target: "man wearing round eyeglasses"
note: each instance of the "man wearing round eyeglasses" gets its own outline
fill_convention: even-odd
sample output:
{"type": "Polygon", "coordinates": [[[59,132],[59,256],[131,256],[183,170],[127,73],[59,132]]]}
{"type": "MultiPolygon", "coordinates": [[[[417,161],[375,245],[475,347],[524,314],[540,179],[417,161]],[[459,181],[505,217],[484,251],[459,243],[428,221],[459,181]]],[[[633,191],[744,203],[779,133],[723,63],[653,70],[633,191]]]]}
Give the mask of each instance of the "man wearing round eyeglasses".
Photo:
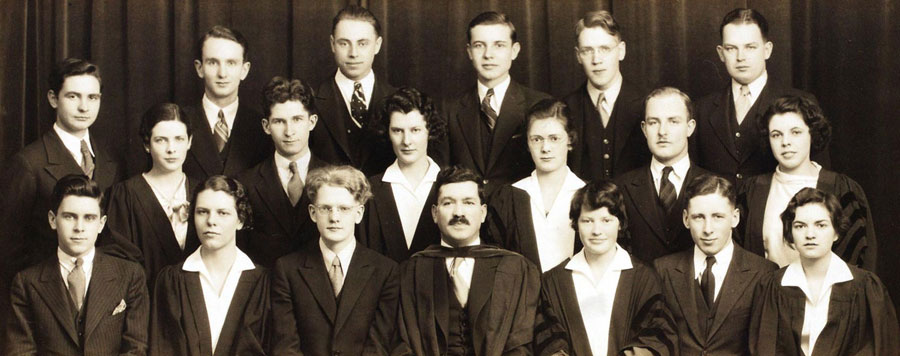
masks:
{"type": "Polygon", "coordinates": [[[576,25],[576,40],[575,55],[587,78],[584,84],[563,99],[572,112],[571,127],[582,138],[574,143],[567,162],[574,173],[584,180],[610,179],[644,164],[650,156],[639,125],[643,117],[643,91],[637,88],[633,82],[624,80],[618,65],[626,57],[626,44],[621,35],[619,26],[608,11],[594,11],[586,14],[576,25]]]}

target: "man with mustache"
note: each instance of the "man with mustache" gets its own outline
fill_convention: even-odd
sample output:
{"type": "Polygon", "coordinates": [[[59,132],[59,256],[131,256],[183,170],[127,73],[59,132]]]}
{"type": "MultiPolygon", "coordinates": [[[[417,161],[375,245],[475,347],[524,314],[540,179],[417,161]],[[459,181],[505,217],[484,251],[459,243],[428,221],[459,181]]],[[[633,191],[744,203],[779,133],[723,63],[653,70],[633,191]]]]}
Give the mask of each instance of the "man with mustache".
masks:
{"type": "Polygon", "coordinates": [[[521,255],[502,249],[482,244],[479,232],[487,214],[481,177],[469,169],[454,166],[441,171],[436,180],[437,202],[430,211],[441,232],[441,244],[432,246],[412,256],[402,268],[401,275],[399,321],[400,342],[394,350],[394,355],[462,355],[495,356],[506,354],[530,354],[534,323],[540,288],[539,269],[521,255]]]}

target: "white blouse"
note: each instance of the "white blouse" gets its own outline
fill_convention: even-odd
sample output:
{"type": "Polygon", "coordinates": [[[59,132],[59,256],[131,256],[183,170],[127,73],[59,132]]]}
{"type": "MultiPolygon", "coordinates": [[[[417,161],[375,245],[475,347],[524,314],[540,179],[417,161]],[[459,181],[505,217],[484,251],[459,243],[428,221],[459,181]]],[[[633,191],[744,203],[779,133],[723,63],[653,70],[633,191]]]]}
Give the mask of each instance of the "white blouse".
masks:
{"type": "Polygon", "coordinates": [[[186,177],[182,172],[182,179],[173,196],[167,197],[151,183],[146,174],[141,175],[150,187],[169,220],[179,247],[184,250],[186,241],[188,226],[188,217],[190,209],[190,204],[187,199],[187,181],[186,177]]]}
{"type": "Polygon", "coordinates": [[[590,347],[594,355],[606,355],[608,351],[609,335],[611,324],[611,316],[621,271],[633,268],[629,254],[616,243],[615,256],[605,273],[600,276],[595,276],[587,262],[583,250],[578,253],[567,263],[565,268],[572,271],[572,277],[578,303],[590,347]]]}
{"type": "Polygon", "coordinates": [[[794,175],[784,173],[778,166],[773,176],[767,200],[763,220],[762,234],[767,257],[782,267],[794,261],[799,257],[796,251],[792,250],[783,237],[783,226],[780,215],[786,208],[791,198],[798,192],[804,188],[815,188],[817,183],[821,166],[813,162],[817,170],[816,174],[812,176],[794,175]]]}

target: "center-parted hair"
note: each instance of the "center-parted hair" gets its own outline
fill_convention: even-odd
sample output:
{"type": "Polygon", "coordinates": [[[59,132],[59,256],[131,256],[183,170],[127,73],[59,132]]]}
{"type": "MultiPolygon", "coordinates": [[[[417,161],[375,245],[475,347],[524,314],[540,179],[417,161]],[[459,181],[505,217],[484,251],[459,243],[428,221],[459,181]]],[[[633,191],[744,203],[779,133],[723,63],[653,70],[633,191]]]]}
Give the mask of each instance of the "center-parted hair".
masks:
{"type": "Polygon", "coordinates": [[[620,230],[625,230],[628,226],[628,219],[624,203],[624,197],[620,189],[611,180],[599,179],[590,182],[576,191],[571,201],[569,212],[570,223],[573,229],[578,233],[578,219],[580,218],[582,211],[593,211],[606,207],[610,215],[616,216],[619,221],[620,230]]]}
{"type": "Polygon", "coordinates": [[[378,20],[371,11],[364,7],[356,5],[349,5],[338,12],[333,19],[332,26],[332,36],[336,28],[340,21],[345,20],[353,20],[366,22],[372,25],[377,36],[381,36],[381,27],[378,20]]]}
{"type": "Polygon", "coordinates": [[[271,109],[275,104],[284,103],[288,101],[298,101],[302,103],[304,107],[308,112],[309,116],[317,115],[317,109],[315,105],[315,95],[314,91],[310,86],[298,79],[289,79],[278,76],[274,76],[263,89],[262,98],[262,102],[265,118],[269,118],[271,114],[271,109]]]}
{"type": "Polygon", "coordinates": [[[49,89],[52,90],[58,96],[61,89],[65,81],[69,77],[83,75],[89,75],[95,77],[99,83],[102,91],[102,80],[100,70],[98,66],[86,60],[75,58],[66,58],[55,65],[48,78],[49,89]]]}
{"type": "Polygon", "coordinates": [[[567,105],[561,101],[554,99],[542,99],[531,107],[526,115],[527,121],[525,128],[525,133],[526,137],[535,121],[543,119],[553,119],[560,123],[565,131],[568,135],[570,148],[577,138],[577,132],[569,129],[569,119],[571,116],[571,112],[567,105]]]}
{"type": "Polygon", "coordinates": [[[611,36],[616,37],[617,40],[622,41],[621,31],[620,27],[610,12],[604,10],[587,12],[575,25],[575,36],[576,42],[582,31],[587,28],[601,28],[607,32],[611,36]]]}
{"type": "Polygon", "coordinates": [[[723,38],[723,31],[725,26],[731,24],[756,24],[762,35],[763,41],[768,41],[768,23],[765,17],[759,12],[753,9],[747,8],[736,8],[725,15],[719,27],[720,33],[720,38],[723,38]]]}
{"type": "Polygon", "coordinates": [[[150,108],[143,114],[139,130],[140,135],[145,145],[149,145],[152,134],[152,129],[159,123],[165,121],[176,121],[185,124],[187,136],[192,137],[192,127],[190,117],[185,115],[183,111],[177,104],[171,103],[161,103],[155,105],[150,108]]]}
{"type": "Polygon", "coordinates": [[[212,38],[217,38],[229,40],[237,43],[243,48],[243,60],[247,63],[249,55],[249,48],[248,43],[244,36],[239,31],[220,25],[216,25],[211,28],[199,38],[196,49],[196,60],[203,60],[202,54],[203,46],[206,40],[212,38]]]}
{"type": "Polygon", "coordinates": [[[50,207],[56,215],[60,205],[64,197],[73,196],[93,198],[97,200],[101,215],[105,214],[104,203],[103,205],[104,194],[95,181],[82,174],[69,174],[58,180],[53,189],[50,199],[50,207]]]}
{"type": "Polygon", "coordinates": [[[441,118],[431,98],[426,94],[414,88],[408,87],[402,87],[392,94],[383,100],[381,107],[371,122],[373,130],[380,136],[388,135],[391,115],[397,112],[406,114],[414,110],[418,111],[423,117],[428,131],[428,140],[433,141],[441,138],[446,135],[446,124],[445,119],[441,118]]]}
{"type": "Polygon", "coordinates": [[[687,184],[684,195],[684,207],[680,207],[686,209],[689,207],[690,201],[694,197],[713,194],[717,194],[726,198],[731,203],[732,207],[736,207],[736,191],[734,185],[728,180],[715,174],[703,174],[695,178],[687,184]]]}
{"type": "Polygon", "coordinates": [[[442,169],[438,174],[434,186],[439,195],[443,186],[448,184],[466,182],[474,182],[477,186],[478,195],[481,204],[485,204],[485,198],[484,185],[482,176],[472,170],[459,165],[455,165],[442,169]]]}
{"type": "Polygon", "coordinates": [[[368,181],[364,174],[359,170],[349,165],[328,165],[328,166],[317,168],[310,171],[307,176],[305,188],[306,193],[312,203],[316,202],[318,192],[322,186],[326,185],[343,188],[349,191],[358,204],[365,204],[372,196],[371,189],[368,181]]]}
{"type": "Polygon", "coordinates": [[[487,11],[489,12],[484,12],[478,15],[469,22],[467,29],[467,42],[471,42],[471,30],[475,27],[481,25],[494,25],[499,24],[508,26],[511,32],[511,39],[513,43],[517,43],[517,34],[515,26],[506,14],[494,11],[487,11]]]}
{"type": "Polygon", "coordinates": [[[783,213],[780,216],[783,227],[783,236],[786,241],[790,243],[794,243],[794,237],[792,231],[793,222],[796,216],[796,210],[800,207],[810,204],[819,204],[823,205],[830,215],[831,223],[840,239],[849,229],[849,218],[845,215],[838,199],[833,195],[827,192],[814,188],[803,188],[792,197],[783,213]]]}
{"type": "Polygon", "coordinates": [[[252,225],[252,211],[249,198],[243,185],[235,179],[222,175],[210,176],[194,193],[191,202],[194,206],[190,212],[189,224],[194,224],[194,210],[196,206],[197,198],[200,193],[204,191],[224,192],[233,198],[235,202],[235,207],[239,220],[243,225],[243,229],[249,229],[252,225]]]}
{"type": "Polygon", "coordinates": [[[764,114],[760,117],[758,125],[762,142],[763,148],[770,148],[768,128],[772,118],[776,115],[791,113],[795,113],[802,117],[803,121],[809,128],[809,133],[811,137],[811,153],[817,153],[823,151],[829,144],[832,134],[832,128],[822,109],[813,99],[800,95],[789,95],[776,99],[768,108],[764,114]]]}
{"type": "Polygon", "coordinates": [[[690,98],[687,94],[676,88],[666,86],[668,87],[661,87],[654,90],[649,94],[644,101],[645,113],[647,105],[651,99],[668,95],[674,95],[682,100],[686,108],[688,116],[685,121],[689,121],[693,119],[693,106],[692,102],[690,98]]]}

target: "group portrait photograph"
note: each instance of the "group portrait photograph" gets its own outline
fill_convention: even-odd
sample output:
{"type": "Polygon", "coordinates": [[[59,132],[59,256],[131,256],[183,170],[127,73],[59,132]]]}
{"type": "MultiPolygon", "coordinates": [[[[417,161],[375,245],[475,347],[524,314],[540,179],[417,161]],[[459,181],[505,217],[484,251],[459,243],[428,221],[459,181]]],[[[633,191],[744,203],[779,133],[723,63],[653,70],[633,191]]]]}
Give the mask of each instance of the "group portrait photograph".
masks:
{"type": "Polygon", "coordinates": [[[899,0],[0,0],[0,355],[182,355],[589,356],[783,355],[788,356],[900,356],[900,241],[890,236],[900,235],[900,25],[899,0]]]}

